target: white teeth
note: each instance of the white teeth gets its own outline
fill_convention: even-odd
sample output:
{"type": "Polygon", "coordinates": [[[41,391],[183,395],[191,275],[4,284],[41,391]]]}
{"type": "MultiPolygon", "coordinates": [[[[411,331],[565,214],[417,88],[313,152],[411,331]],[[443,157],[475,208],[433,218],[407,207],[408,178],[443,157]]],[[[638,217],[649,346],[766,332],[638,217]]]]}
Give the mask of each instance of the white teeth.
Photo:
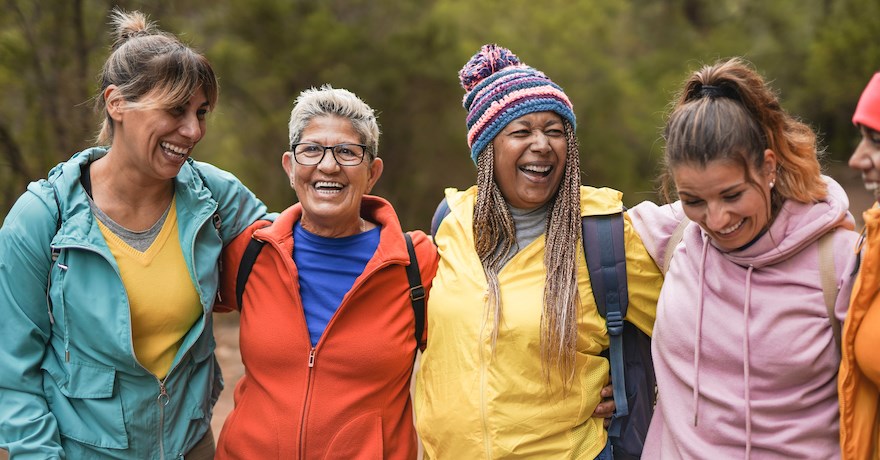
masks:
{"type": "Polygon", "coordinates": [[[880,183],[876,182],[871,182],[866,181],[864,184],[865,189],[871,192],[877,192],[880,187],[880,183]]]}
{"type": "Polygon", "coordinates": [[[315,183],[314,187],[320,189],[331,188],[336,189],[340,189],[344,186],[340,183],[336,182],[322,181],[320,181],[315,183]]]}
{"type": "Polygon", "coordinates": [[[739,228],[744,222],[744,220],[742,220],[737,223],[736,224],[721,230],[717,233],[724,235],[731,233],[739,228]]]}
{"type": "Polygon", "coordinates": [[[526,165],[521,168],[524,170],[539,173],[544,173],[548,172],[551,168],[549,165],[545,166],[530,165],[526,165]]]}
{"type": "Polygon", "coordinates": [[[185,155],[189,152],[189,148],[179,147],[166,142],[163,142],[159,145],[164,149],[172,153],[179,155],[185,155]]]}

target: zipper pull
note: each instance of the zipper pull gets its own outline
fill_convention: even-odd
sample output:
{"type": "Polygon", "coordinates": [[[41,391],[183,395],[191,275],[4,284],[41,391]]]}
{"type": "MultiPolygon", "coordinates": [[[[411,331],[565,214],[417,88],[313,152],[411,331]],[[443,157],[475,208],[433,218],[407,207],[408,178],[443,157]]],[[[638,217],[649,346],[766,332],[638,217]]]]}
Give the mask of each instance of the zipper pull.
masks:
{"type": "Polygon", "coordinates": [[[163,407],[168,405],[170,401],[170,397],[168,394],[164,383],[160,382],[160,392],[157,398],[157,403],[163,407]]]}
{"type": "Polygon", "coordinates": [[[309,356],[308,367],[310,368],[314,367],[315,357],[315,348],[311,348],[310,351],[309,356]]]}

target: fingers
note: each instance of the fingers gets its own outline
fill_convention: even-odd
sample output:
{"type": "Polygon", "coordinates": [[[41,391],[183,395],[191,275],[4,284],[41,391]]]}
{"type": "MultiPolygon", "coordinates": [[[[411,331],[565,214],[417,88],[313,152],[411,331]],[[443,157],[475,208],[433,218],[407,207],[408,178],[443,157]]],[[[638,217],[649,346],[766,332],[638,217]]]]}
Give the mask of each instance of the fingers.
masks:
{"type": "Polygon", "coordinates": [[[601,402],[597,405],[593,413],[593,417],[602,418],[609,418],[614,414],[615,406],[613,400],[601,402]]]}

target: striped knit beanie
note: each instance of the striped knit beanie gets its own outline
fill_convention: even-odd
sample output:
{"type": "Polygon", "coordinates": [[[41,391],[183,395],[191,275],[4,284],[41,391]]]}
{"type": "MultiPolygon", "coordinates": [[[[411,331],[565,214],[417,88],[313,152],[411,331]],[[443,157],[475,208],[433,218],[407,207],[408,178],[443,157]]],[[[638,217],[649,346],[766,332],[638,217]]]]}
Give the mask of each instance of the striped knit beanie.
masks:
{"type": "Polygon", "coordinates": [[[561,88],[539,71],[522,63],[517,56],[507,49],[495,44],[487,44],[482,47],[459,72],[460,83],[466,92],[463,101],[463,106],[468,112],[466,123],[468,130],[468,144],[471,149],[472,160],[476,163],[478,156],[504,127],[514,120],[530,113],[549,111],[557,113],[575,127],[576,121],[571,102],[561,88]]]}
{"type": "Polygon", "coordinates": [[[855,125],[863,125],[876,131],[880,131],[880,73],[876,73],[865,88],[860,98],[852,120],[855,125]]]}

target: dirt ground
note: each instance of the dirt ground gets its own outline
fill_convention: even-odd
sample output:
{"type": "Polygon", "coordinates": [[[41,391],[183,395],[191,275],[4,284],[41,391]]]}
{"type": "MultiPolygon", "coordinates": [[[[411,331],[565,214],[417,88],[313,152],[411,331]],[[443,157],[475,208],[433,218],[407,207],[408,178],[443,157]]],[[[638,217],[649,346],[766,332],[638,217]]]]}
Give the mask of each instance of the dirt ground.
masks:
{"type": "MultiPolygon", "coordinates": [[[[219,435],[222,425],[233,406],[232,395],[236,383],[244,373],[244,368],[240,359],[238,344],[239,344],[238,313],[215,314],[215,333],[217,344],[216,353],[224,375],[226,386],[215,408],[212,423],[215,438],[219,435]]],[[[857,229],[861,229],[862,223],[861,212],[873,204],[873,197],[863,188],[859,173],[849,170],[843,163],[831,165],[828,169],[828,173],[842,184],[850,197],[850,207],[856,219],[857,229]]],[[[8,460],[6,454],[0,449],[0,460],[8,460]]]]}

